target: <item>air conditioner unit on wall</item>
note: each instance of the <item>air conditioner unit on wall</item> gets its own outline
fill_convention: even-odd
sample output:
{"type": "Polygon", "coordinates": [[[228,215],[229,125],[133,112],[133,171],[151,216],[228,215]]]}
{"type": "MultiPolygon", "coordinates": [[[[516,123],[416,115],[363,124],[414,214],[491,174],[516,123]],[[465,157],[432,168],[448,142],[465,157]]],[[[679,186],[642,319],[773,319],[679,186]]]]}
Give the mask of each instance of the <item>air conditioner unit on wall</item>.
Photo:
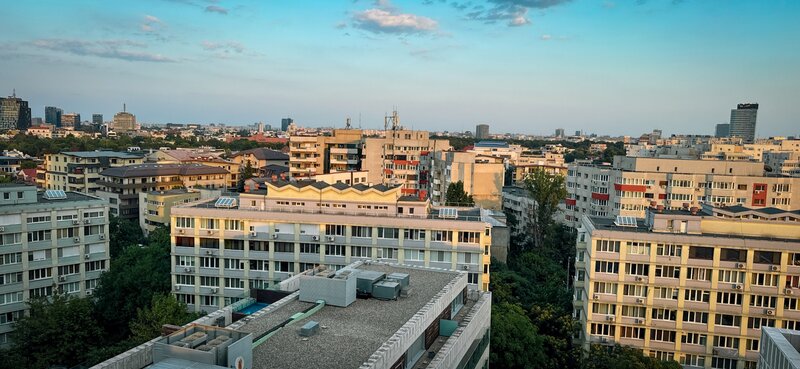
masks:
{"type": "Polygon", "coordinates": [[[775,314],[775,310],[771,309],[765,309],[765,314],[771,316],[775,314]]]}
{"type": "Polygon", "coordinates": [[[770,271],[779,271],[780,267],[777,265],[772,265],[770,269],[772,270],[770,271]]]}
{"type": "Polygon", "coordinates": [[[736,266],[737,268],[741,269],[745,268],[746,265],[743,263],[737,263],[736,266]]]}
{"type": "Polygon", "coordinates": [[[279,235],[276,233],[277,234],[273,234],[272,237],[273,239],[277,239],[279,235]]]}

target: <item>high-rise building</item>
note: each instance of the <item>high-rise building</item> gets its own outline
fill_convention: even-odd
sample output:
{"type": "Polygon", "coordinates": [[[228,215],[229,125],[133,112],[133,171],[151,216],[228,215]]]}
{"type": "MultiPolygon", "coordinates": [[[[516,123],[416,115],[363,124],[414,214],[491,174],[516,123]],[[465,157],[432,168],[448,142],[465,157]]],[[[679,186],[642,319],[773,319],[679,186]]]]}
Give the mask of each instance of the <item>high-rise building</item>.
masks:
{"type": "Polygon", "coordinates": [[[475,137],[477,139],[488,139],[489,137],[489,125],[487,124],[479,124],[476,126],[475,137]]]}
{"type": "Polygon", "coordinates": [[[95,197],[75,192],[51,191],[38,192],[34,186],[9,184],[0,186],[0,217],[2,244],[0,248],[0,278],[3,282],[0,297],[0,346],[8,343],[9,332],[13,330],[13,323],[24,315],[27,308],[26,302],[33,297],[51,296],[57,291],[68,295],[81,297],[90,295],[97,285],[101,274],[109,267],[108,206],[104,201],[95,197]]]}
{"type": "Polygon", "coordinates": [[[795,330],[800,329],[800,251],[797,240],[800,236],[800,212],[772,208],[756,209],[740,206],[719,208],[706,205],[684,210],[649,209],[645,218],[620,217],[615,220],[582,216],[576,242],[574,316],[580,323],[580,341],[586,349],[592,344],[629,346],[643,350],[644,354],[664,360],[677,360],[687,368],[755,368],[758,360],[762,327],[780,327],[795,330]]]}
{"type": "Polygon", "coordinates": [[[65,127],[69,127],[78,128],[80,127],[81,119],[80,114],[76,113],[64,113],[61,118],[62,120],[62,126],[65,127]]]}
{"type": "Polygon", "coordinates": [[[730,136],[730,124],[728,123],[721,123],[716,125],[715,132],[715,137],[719,138],[728,137],[730,136]]]}
{"type": "Polygon", "coordinates": [[[16,130],[14,129],[24,130],[30,127],[31,123],[31,110],[28,105],[28,102],[19,98],[15,94],[6,98],[0,98],[0,130],[16,130]]]}
{"type": "Polygon", "coordinates": [[[93,125],[99,126],[98,127],[104,123],[102,114],[93,114],[92,117],[92,121],[93,125]]]}
{"type": "Polygon", "coordinates": [[[127,112],[124,104],[123,111],[115,114],[113,118],[113,130],[118,133],[123,133],[132,132],[136,130],[136,119],[135,115],[127,112]]]}
{"type": "Polygon", "coordinates": [[[283,118],[281,121],[281,131],[286,132],[288,131],[290,124],[294,123],[294,120],[291,118],[283,118]]]}
{"type": "Polygon", "coordinates": [[[557,128],[555,131],[555,135],[553,136],[557,138],[561,138],[565,137],[565,130],[562,128],[557,128]]]}
{"type": "Polygon", "coordinates": [[[63,110],[57,107],[49,106],[45,106],[45,123],[52,125],[56,127],[61,127],[63,110]]]}
{"type": "Polygon", "coordinates": [[[745,103],[741,104],[738,104],[736,109],[731,110],[729,133],[731,137],[738,137],[742,138],[744,143],[753,143],[755,138],[757,115],[759,104],[755,103],[745,103]]]}
{"type": "Polygon", "coordinates": [[[173,265],[181,266],[173,271],[173,284],[182,284],[181,293],[190,295],[196,310],[212,311],[229,304],[232,298],[241,298],[242,288],[265,288],[322,263],[335,271],[355,261],[364,259],[461,271],[467,273],[470,289],[488,290],[492,240],[497,220],[480,208],[433,208],[428,201],[402,195],[400,186],[330,184],[305,181],[293,182],[265,182],[267,190],[172,207],[171,212],[173,265]],[[216,283],[236,277],[236,284],[216,283]],[[205,280],[213,274],[215,283],[205,280]],[[209,292],[208,286],[221,287],[209,292]]]}

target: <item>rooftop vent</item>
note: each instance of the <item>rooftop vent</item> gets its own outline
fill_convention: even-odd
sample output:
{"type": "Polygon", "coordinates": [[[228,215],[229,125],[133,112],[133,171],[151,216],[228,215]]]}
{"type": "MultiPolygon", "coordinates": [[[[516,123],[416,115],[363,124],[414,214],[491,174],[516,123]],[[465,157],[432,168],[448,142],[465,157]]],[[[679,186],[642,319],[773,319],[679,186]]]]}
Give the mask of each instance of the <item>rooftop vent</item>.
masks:
{"type": "Polygon", "coordinates": [[[458,217],[458,210],[454,208],[443,208],[439,209],[438,217],[441,218],[454,219],[458,217]]]}
{"type": "Polygon", "coordinates": [[[629,216],[617,216],[615,222],[613,223],[617,226],[624,227],[635,227],[637,226],[637,222],[635,217],[629,216]]]}
{"type": "Polygon", "coordinates": [[[232,208],[236,206],[236,198],[230,197],[221,197],[216,200],[214,207],[219,208],[232,208]]]}
{"type": "Polygon", "coordinates": [[[49,200],[64,199],[67,197],[65,191],[61,190],[46,190],[45,193],[44,198],[49,200]]]}

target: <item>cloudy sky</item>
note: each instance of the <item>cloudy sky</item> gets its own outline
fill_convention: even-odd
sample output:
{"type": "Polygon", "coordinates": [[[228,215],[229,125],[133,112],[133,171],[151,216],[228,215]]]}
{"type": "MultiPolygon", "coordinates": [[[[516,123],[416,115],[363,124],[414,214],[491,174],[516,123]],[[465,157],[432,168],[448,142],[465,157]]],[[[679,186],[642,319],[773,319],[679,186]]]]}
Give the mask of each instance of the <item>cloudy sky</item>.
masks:
{"type": "Polygon", "coordinates": [[[476,123],[489,123],[493,132],[552,133],[555,128],[613,134],[638,134],[658,127],[666,133],[712,133],[714,124],[728,121],[730,109],[740,102],[760,102],[758,130],[759,136],[800,134],[800,1],[672,0],[445,0],[386,1],[348,0],[288,1],[175,0],[103,1],[4,1],[0,15],[0,88],[5,96],[15,87],[18,95],[30,101],[34,116],[42,116],[45,104],[88,115],[99,112],[109,117],[124,104],[143,122],[183,122],[247,124],[259,121],[274,124],[289,115],[301,124],[342,126],[347,115],[366,128],[383,127],[383,115],[397,106],[404,126],[430,130],[472,130],[476,123]]]}

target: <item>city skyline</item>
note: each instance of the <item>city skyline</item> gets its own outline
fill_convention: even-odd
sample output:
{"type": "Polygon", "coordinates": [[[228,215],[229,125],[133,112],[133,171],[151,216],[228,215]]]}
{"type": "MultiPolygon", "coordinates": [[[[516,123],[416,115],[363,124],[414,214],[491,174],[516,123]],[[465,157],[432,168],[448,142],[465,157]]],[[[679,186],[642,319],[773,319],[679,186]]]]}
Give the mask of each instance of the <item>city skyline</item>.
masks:
{"type": "Polygon", "coordinates": [[[0,69],[15,71],[4,76],[4,96],[13,90],[29,103],[35,117],[44,117],[44,106],[58,106],[66,112],[111,116],[126,104],[142,123],[186,122],[244,124],[262,121],[276,127],[282,117],[291,116],[301,125],[343,125],[347,115],[365,128],[382,128],[384,114],[397,106],[406,128],[468,132],[480,123],[489,123],[492,133],[507,132],[550,134],[557,128],[614,135],[635,134],[659,127],[667,133],[713,134],[716,124],[728,122],[730,110],[740,103],[760,103],[757,136],[797,135],[796,113],[791,98],[800,92],[799,75],[790,67],[800,61],[800,53],[794,46],[800,39],[800,27],[792,22],[800,4],[788,1],[771,3],[727,2],[725,6],[705,1],[617,1],[501,0],[446,3],[439,1],[369,1],[313,2],[301,7],[288,4],[190,0],[127,3],[47,2],[6,5],[2,22],[0,69]]]}

